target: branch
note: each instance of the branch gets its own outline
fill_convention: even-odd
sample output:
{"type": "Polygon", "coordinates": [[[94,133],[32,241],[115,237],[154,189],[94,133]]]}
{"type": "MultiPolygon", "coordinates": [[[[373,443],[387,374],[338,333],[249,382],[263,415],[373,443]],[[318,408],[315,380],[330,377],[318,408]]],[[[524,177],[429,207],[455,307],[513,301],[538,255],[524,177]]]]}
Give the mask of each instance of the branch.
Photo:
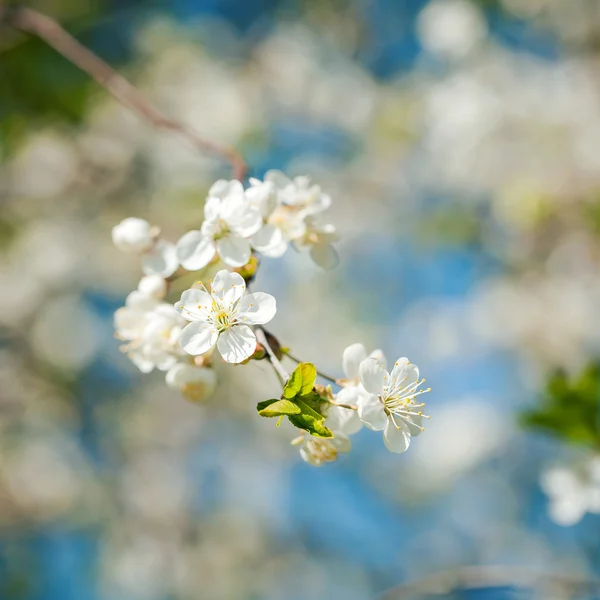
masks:
{"type": "Polygon", "coordinates": [[[421,580],[398,586],[388,591],[381,596],[380,600],[395,600],[412,599],[420,597],[439,596],[444,596],[458,590],[481,589],[499,587],[524,588],[540,590],[547,592],[541,597],[550,597],[549,590],[567,592],[568,597],[587,592],[593,595],[600,594],[600,580],[589,580],[572,575],[562,575],[554,573],[544,573],[516,565],[514,566],[469,566],[434,574],[421,580]]]}
{"type": "Polygon", "coordinates": [[[255,329],[255,333],[257,340],[266,350],[270,362],[277,373],[282,380],[282,384],[285,384],[288,380],[290,376],[277,357],[271,346],[263,329],[259,327],[255,329]]]}
{"type": "Polygon", "coordinates": [[[90,76],[119,102],[138,114],[157,128],[178,133],[200,151],[218,155],[230,163],[233,169],[233,178],[244,180],[247,170],[247,166],[243,158],[235,149],[222,146],[201,138],[191,129],[163,114],[148,101],[142,93],[95,54],[80,43],[53,19],[39,12],[23,7],[4,7],[0,1],[0,23],[4,23],[17,30],[38,37],[69,61],[90,76]]]}

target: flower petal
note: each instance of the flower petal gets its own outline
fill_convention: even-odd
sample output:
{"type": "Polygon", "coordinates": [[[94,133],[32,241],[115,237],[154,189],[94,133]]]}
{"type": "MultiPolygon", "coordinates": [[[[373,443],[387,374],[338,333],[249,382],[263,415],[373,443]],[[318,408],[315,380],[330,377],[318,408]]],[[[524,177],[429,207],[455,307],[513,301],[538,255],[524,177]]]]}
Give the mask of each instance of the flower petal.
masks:
{"type": "Polygon", "coordinates": [[[209,190],[208,195],[216,197],[222,199],[231,194],[239,193],[241,191],[243,194],[243,185],[237,180],[228,180],[220,179],[213,184],[209,190]]]}
{"type": "Polygon", "coordinates": [[[212,299],[209,293],[198,289],[188,289],[182,293],[180,301],[174,304],[175,309],[188,321],[206,321],[212,305],[212,299]]]}
{"type": "Polygon", "coordinates": [[[236,325],[220,334],[217,344],[217,347],[224,360],[230,363],[239,363],[247,359],[255,352],[257,343],[255,335],[251,329],[245,325],[236,325]]]}
{"type": "Polygon", "coordinates": [[[209,196],[206,200],[204,207],[204,212],[205,220],[210,221],[217,221],[219,217],[220,213],[221,200],[215,196],[209,196]]]}
{"type": "Polygon", "coordinates": [[[389,375],[382,365],[376,360],[372,358],[367,358],[359,365],[359,376],[362,384],[368,393],[377,395],[381,394],[384,382],[384,377],[389,379],[389,375]]]}
{"type": "Polygon", "coordinates": [[[220,300],[224,305],[230,306],[243,297],[246,289],[246,285],[243,277],[239,274],[223,269],[217,272],[212,282],[211,291],[213,296],[220,300]]]}
{"type": "Polygon", "coordinates": [[[274,297],[269,294],[261,292],[256,292],[245,296],[240,300],[238,311],[238,318],[245,323],[253,325],[264,324],[270,321],[276,315],[276,301],[274,297]]]}
{"type": "Polygon", "coordinates": [[[418,368],[410,363],[410,361],[405,357],[400,357],[395,363],[391,373],[391,378],[400,380],[407,376],[406,385],[410,385],[410,383],[414,383],[418,378],[419,374],[418,368]]]}
{"type": "Polygon", "coordinates": [[[212,348],[215,344],[219,336],[217,329],[212,325],[206,322],[196,321],[189,324],[182,330],[179,338],[179,342],[181,346],[188,354],[195,355],[203,354],[212,348]]]}
{"type": "Polygon", "coordinates": [[[188,270],[196,270],[204,268],[213,258],[215,254],[215,245],[213,240],[207,237],[199,231],[194,230],[187,233],[181,238],[177,244],[177,257],[182,266],[188,270]]]}
{"type": "Polygon", "coordinates": [[[404,420],[412,437],[416,437],[422,433],[422,429],[423,417],[421,416],[412,416],[409,418],[405,418],[404,420]]]}
{"type": "Polygon", "coordinates": [[[402,453],[406,451],[410,444],[411,437],[407,426],[401,421],[399,422],[402,428],[398,429],[390,419],[387,425],[385,428],[383,436],[386,447],[392,452],[397,453],[402,453]]]}
{"type": "Polygon", "coordinates": [[[249,262],[251,255],[251,249],[249,241],[241,237],[232,235],[228,235],[220,239],[216,243],[217,251],[222,260],[228,265],[234,267],[241,267],[249,262]]]}
{"type": "Polygon", "coordinates": [[[283,240],[283,236],[281,230],[273,224],[266,224],[256,233],[251,237],[250,241],[253,247],[262,254],[269,257],[276,258],[282,256],[287,249],[287,243],[283,240]]]}
{"type": "Polygon", "coordinates": [[[143,256],[142,265],[143,272],[147,275],[157,274],[165,277],[169,277],[177,270],[179,263],[176,253],[175,245],[160,239],[154,245],[152,249],[143,256]]]}
{"type": "Polygon", "coordinates": [[[369,356],[369,358],[373,358],[377,360],[381,363],[383,367],[387,369],[387,360],[382,350],[380,349],[375,349],[369,356]]]}
{"type": "Polygon", "coordinates": [[[370,394],[360,398],[358,405],[358,413],[359,417],[370,429],[377,430],[382,430],[385,428],[388,421],[388,417],[385,413],[383,405],[376,395],[370,394]]]}
{"type": "Polygon", "coordinates": [[[263,225],[263,219],[259,209],[255,207],[245,206],[240,217],[231,220],[230,225],[233,232],[243,237],[249,237],[259,231],[263,225]]]}
{"type": "Polygon", "coordinates": [[[343,353],[343,357],[342,361],[344,373],[348,379],[355,380],[359,378],[359,367],[361,362],[367,358],[366,351],[364,345],[359,343],[354,343],[346,348],[343,353]]]}
{"type": "MultiPolygon", "coordinates": [[[[358,414],[358,411],[336,406],[330,406],[325,423],[327,427],[336,432],[336,434],[341,433],[345,435],[351,435],[359,431],[362,427],[362,422],[358,414]]],[[[346,403],[343,398],[340,398],[340,394],[337,394],[337,401],[346,403]]]]}
{"type": "Polygon", "coordinates": [[[217,382],[214,370],[206,367],[198,367],[184,363],[177,363],[166,373],[166,383],[170,388],[178,390],[186,397],[191,400],[198,402],[210,396],[214,391],[217,382]]]}
{"type": "Polygon", "coordinates": [[[264,180],[270,182],[271,182],[278,188],[282,188],[286,187],[293,182],[282,172],[278,170],[270,170],[265,173],[264,180]]]}
{"type": "Polygon", "coordinates": [[[311,247],[310,251],[310,255],[314,262],[325,270],[331,270],[339,264],[339,257],[337,252],[331,244],[325,243],[317,244],[311,247]]]}

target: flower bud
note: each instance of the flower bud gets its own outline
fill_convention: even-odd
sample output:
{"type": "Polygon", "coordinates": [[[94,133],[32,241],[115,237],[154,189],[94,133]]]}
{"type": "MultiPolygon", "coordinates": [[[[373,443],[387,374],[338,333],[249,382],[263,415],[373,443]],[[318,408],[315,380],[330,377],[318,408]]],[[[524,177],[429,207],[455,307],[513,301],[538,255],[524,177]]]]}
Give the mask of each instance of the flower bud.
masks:
{"type": "Polygon", "coordinates": [[[124,220],[113,228],[112,233],[113,242],[117,248],[124,252],[140,254],[148,251],[152,248],[156,231],[153,230],[148,222],[142,219],[130,217],[124,220]]]}
{"type": "Polygon", "coordinates": [[[163,277],[157,274],[142,277],[138,285],[138,291],[147,296],[160,300],[164,298],[167,292],[167,282],[163,277]]]}

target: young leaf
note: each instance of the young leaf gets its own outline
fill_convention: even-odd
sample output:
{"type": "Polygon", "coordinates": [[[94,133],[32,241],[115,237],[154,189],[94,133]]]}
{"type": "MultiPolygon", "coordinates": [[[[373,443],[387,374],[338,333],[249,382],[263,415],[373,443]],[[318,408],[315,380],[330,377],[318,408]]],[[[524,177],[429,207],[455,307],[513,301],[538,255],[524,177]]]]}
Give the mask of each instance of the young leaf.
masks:
{"type": "Polygon", "coordinates": [[[301,413],[301,409],[294,403],[289,400],[283,399],[273,399],[257,403],[257,409],[259,414],[264,417],[278,417],[286,415],[293,415],[301,413]]]}
{"type": "Polygon", "coordinates": [[[298,405],[301,410],[301,414],[288,415],[290,422],[295,426],[308,432],[315,437],[328,438],[333,437],[333,433],[323,424],[324,416],[313,410],[310,406],[299,400],[298,405]]]}
{"type": "Polygon", "coordinates": [[[283,398],[291,399],[295,397],[309,394],[312,390],[315,384],[317,374],[315,366],[311,363],[300,363],[296,368],[290,377],[284,388],[283,393],[283,398]]]}

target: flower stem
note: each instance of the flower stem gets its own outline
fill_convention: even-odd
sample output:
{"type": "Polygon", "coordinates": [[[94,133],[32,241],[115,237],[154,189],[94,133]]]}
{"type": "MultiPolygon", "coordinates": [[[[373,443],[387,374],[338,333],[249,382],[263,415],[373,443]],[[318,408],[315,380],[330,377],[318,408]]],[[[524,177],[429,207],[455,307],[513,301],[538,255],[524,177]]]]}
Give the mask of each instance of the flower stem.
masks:
{"type": "Polygon", "coordinates": [[[275,354],[267,339],[264,329],[258,327],[255,331],[257,340],[265,349],[269,357],[269,361],[283,384],[289,379],[289,375],[275,354]]]}
{"type": "MultiPolygon", "coordinates": [[[[337,379],[326,374],[321,371],[317,370],[317,375],[336,384],[337,385],[339,385],[337,379]]],[[[291,354],[288,350],[284,350],[284,352],[290,359],[298,364],[299,364],[305,361],[303,361],[291,354]]]]}
{"type": "Polygon", "coordinates": [[[339,403],[328,400],[328,403],[332,405],[351,410],[355,410],[356,411],[358,410],[358,406],[354,405],[339,403]]]}

